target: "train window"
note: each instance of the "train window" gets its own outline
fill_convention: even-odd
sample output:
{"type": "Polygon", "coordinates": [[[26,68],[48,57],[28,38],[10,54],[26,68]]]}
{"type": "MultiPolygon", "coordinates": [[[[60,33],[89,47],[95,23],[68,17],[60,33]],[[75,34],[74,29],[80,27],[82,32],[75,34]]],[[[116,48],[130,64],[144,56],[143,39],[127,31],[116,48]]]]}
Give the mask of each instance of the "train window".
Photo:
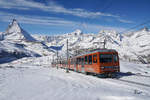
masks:
{"type": "Polygon", "coordinates": [[[88,60],[86,55],[85,58],[85,64],[88,64],[88,60]]]}
{"type": "Polygon", "coordinates": [[[81,64],[82,59],[80,57],[79,60],[79,64],[81,64]]]}
{"type": "Polygon", "coordinates": [[[66,60],[65,62],[66,66],[68,64],[66,60]]]}
{"type": "Polygon", "coordinates": [[[79,58],[77,58],[77,64],[79,64],[79,58]]]}
{"type": "Polygon", "coordinates": [[[93,63],[97,63],[97,55],[93,55],[93,63]]]}
{"type": "Polygon", "coordinates": [[[72,64],[74,64],[74,59],[72,59],[72,64]]]}
{"type": "Polygon", "coordinates": [[[112,54],[100,54],[100,62],[103,63],[107,63],[112,62],[112,54]]]}
{"type": "Polygon", "coordinates": [[[72,64],[74,64],[74,59],[72,59],[72,64]]]}
{"type": "Polygon", "coordinates": [[[70,63],[72,66],[72,59],[70,59],[70,63]]]}
{"type": "Polygon", "coordinates": [[[77,58],[77,64],[81,64],[82,59],[81,58],[77,58]]]}
{"type": "Polygon", "coordinates": [[[78,63],[80,66],[81,62],[81,58],[79,58],[79,63],[78,63]]]}
{"type": "Polygon", "coordinates": [[[80,58],[82,59],[82,65],[84,62],[84,58],[80,58]]]}
{"type": "Polygon", "coordinates": [[[78,58],[75,60],[76,64],[78,64],[78,58]]]}
{"type": "Polygon", "coordinates": [[[88,64],[92,64],[92,55],[89,55],[88,58],[88,64]]]}
{"type": "Polygon", "coordinates": [[[114,62],[118,62],[118,58],[117,55],[113,55],[113,58],[114,62]]]}
{"type": "Polygon", "coordinates": [[[70,60],[70,64],[72,65],[73,64],[73,60],[71,58],[70,60]]]}

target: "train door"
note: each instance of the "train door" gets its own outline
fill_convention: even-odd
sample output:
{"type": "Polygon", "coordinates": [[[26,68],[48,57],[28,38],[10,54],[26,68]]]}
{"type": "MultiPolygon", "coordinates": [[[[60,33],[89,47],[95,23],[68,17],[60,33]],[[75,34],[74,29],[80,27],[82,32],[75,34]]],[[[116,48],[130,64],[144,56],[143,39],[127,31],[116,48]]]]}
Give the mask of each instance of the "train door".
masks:
{"type": "Polygon", "coordinates": [[[78,60],[76,57],[74,60],[75,64],[74,62],[74,71],[76,71],[77,72],[78,60]]]}
{"type": "Polygon", "coordinates": [[[81,58],[81,72],[84,73],[85,72],[84,63],[84,58],[81,58]]]}
{"type": "Polygon", "coordinates": [[[98,59],[97,56],[98,58],[97,54],[93,54],[93,64],[92,65],[94,69],[94,72],[96,73],[100,72],[99,71],[98,59]]]}
{"type": "Polygon", "coordinates": [[[85,56],[84,59],[84,67],[85,73],[89,71],[87,71],[88,60],[88,56],[85,56]]]}

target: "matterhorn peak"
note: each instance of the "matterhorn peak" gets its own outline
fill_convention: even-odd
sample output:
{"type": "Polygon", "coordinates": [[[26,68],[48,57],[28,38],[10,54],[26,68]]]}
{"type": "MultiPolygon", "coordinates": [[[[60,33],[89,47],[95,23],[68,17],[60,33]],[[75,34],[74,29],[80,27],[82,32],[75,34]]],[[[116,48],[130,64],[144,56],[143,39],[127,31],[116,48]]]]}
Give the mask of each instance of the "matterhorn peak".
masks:
{"type": "Polygon", "coordinates": [[[10,34],[9,33],[17,32],[21,32],[21,28],[16,19],[13,19],[12,23],[10,24],[6,31],[6,33],[10,34]]]}
{"type": "Polygon", "coordinates": [[[18,23],[16,19],[13,19],[12,24],[14,24],[18,25],[18,23]]]}
{"type": "Polygon", "coordinates": [[[26,31],[22,29],[16,19],[13,19],[13,20],[8,27],[5,33],[3,34],[5,35],[4,38],[10,40],[15,40],[15,41],[19,40],[32,41],[36,41],[33,37],[29,35],[26,31]]]}

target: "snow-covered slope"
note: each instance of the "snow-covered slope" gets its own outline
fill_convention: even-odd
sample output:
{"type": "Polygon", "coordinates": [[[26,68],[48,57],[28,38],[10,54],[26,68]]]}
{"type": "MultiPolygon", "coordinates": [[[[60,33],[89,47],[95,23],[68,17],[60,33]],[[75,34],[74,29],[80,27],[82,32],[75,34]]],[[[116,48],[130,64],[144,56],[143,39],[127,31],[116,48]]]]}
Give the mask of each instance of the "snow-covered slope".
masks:
{"type": "MultiPolygon", "coordinates": [[[[0,100],[13,100],[68,100],[149,100],[150,94],[150,87],[145,86],[141,84],[150,84],[150,78],[148,77],[139,76],[135,75],[125,75],[120,78],[122,80],[126,80],[131,82],[140,83],[141,85],[139,84],[130,83],[109,78],[105,79],[90,75],[86,75],[79,73],[71,71],[68,73],[63,69],[58,69],[51,67],[50,62],[52,60],[47,60],[47,58],[43,57],[36,58],[32,57],[34,58],[25,58],[18,60],[2,65],[1,64],[0,73],[0,100]],[[47,63],[45,64],[43,62],[47,63]]],[[[150,76],[150,68],[146,66],[143,64],[136,64],[125,62],[121,62],[121,71],[123,72],[127,72],[129,71],[135,73],[139,73],[146,76],[150,76]]]]}
{"type": "Polygon", "coordinates": [[[124,34],[124,38],[122,42],[123,46],[124,49],[131,53],[131,55],[127,54],[126,54],[129,58],[133,59],[131,58],[142,60],[142,59],[146,62],[150,63],[150,51],[149,53],[150,49],[150,31],[146,28],[143,29],[135,32],[131,32],[133,33],[129,35],[124,34]],[[130,56],[132,55],[133,57],[130,56]]]}

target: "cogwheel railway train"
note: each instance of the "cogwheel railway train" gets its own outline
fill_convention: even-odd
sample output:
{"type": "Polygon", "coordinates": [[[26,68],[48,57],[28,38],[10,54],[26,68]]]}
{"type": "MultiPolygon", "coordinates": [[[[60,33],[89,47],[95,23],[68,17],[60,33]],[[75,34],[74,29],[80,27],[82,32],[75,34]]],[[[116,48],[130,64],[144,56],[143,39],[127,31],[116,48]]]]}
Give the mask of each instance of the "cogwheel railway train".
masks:
{"type": "Polygon", "coordinates": [[[70,70],[77,71],[75,72],[80,72],[86,74],[91,74],[100,76],[105,77],[112,77],[116,74],[114,73],[120,72],[119,58],[118,53],[116,50],[112,49],[98,49],[100,50],[91,51],[93,52],[88,52],[88,53],[73,57],[68,59],[68,61],[66,60],[59,60],[56,62],[52,62],[52,66],[55,67],[57,66],[61,68],[66,68],[70,70]]]}

